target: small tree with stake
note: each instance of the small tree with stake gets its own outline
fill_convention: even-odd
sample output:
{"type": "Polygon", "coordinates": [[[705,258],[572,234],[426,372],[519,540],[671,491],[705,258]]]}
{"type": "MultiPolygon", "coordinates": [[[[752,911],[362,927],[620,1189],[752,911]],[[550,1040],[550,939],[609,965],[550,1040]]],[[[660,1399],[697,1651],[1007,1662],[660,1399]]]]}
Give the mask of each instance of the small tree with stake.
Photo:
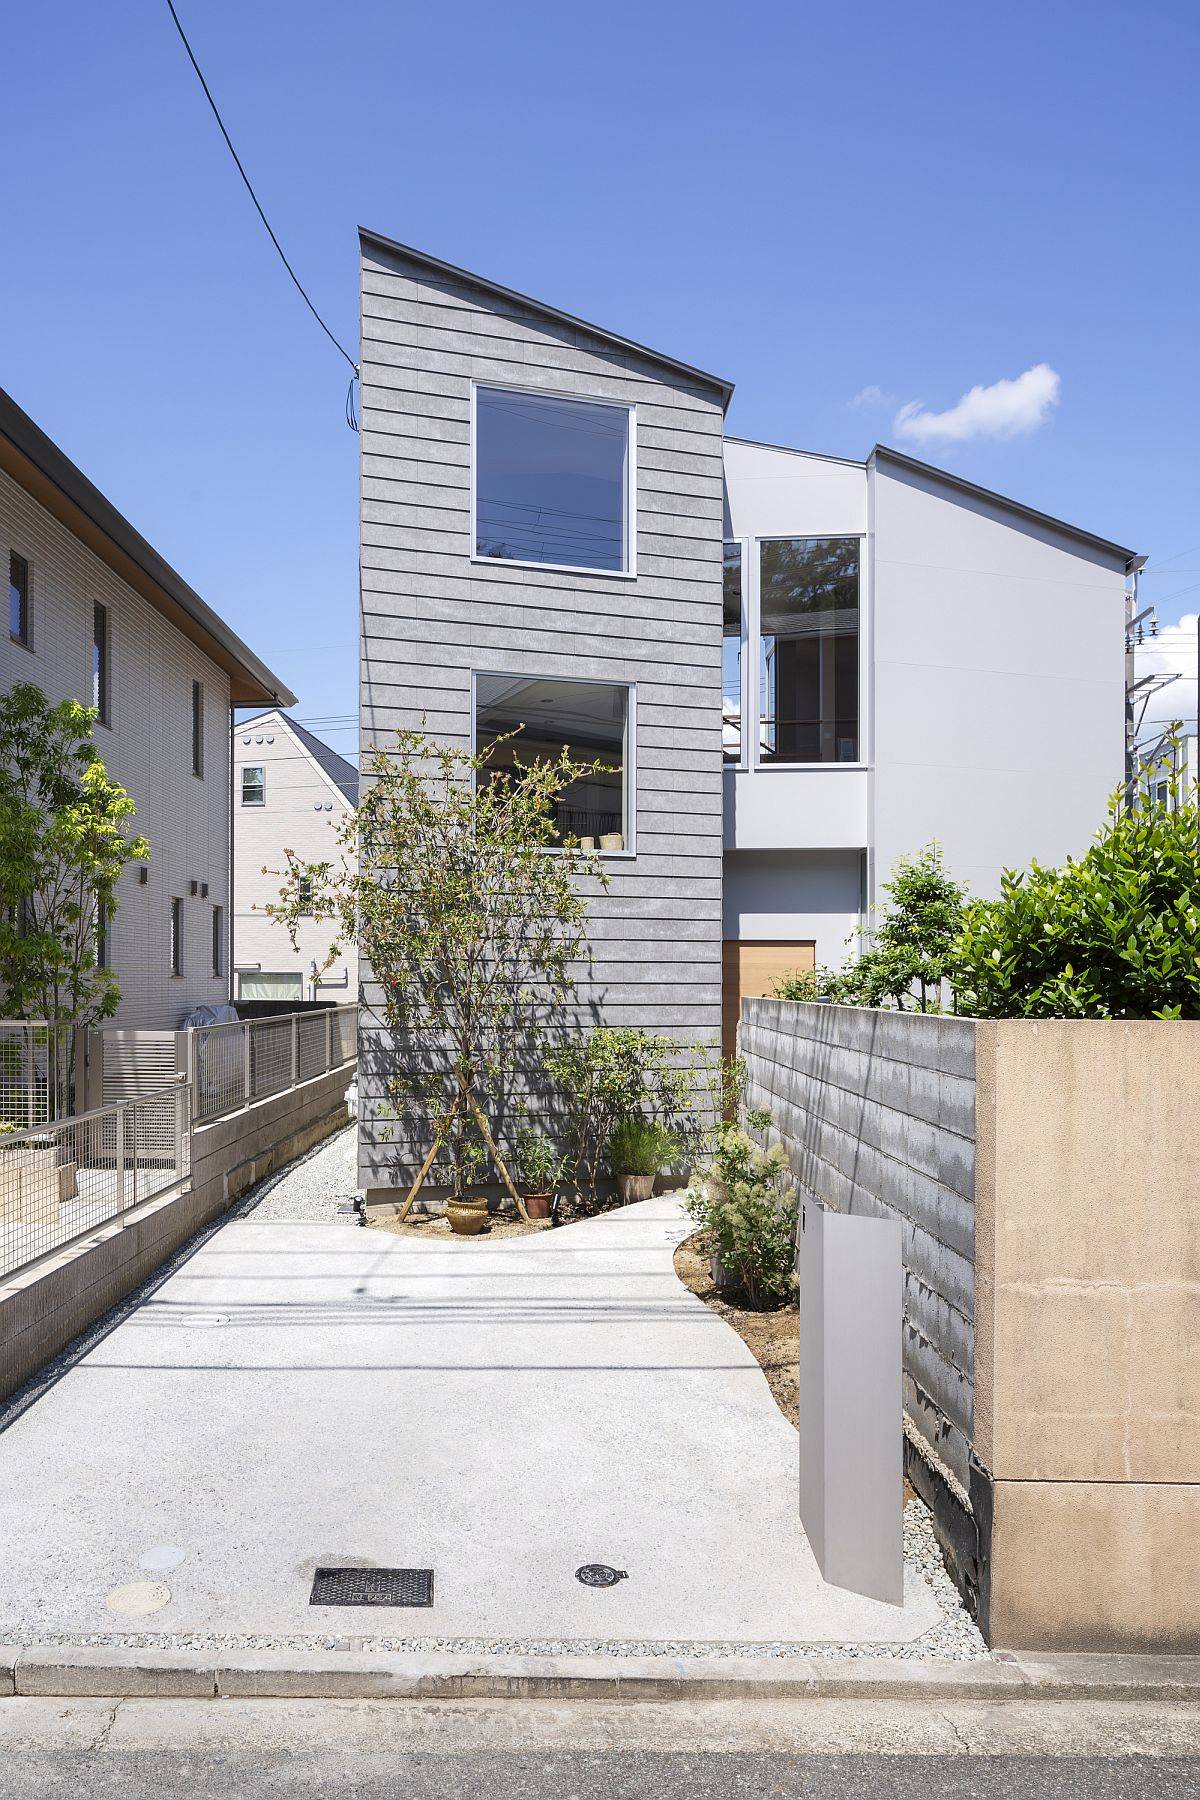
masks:
{"type": "MultiPolygon", "coordinates": [[[[115,913],[117,881],[129,861],[145,861],[151,853],[147,839],[129,831],[136,805],[127,792],[109,777],[91,736],[96,711],[70,699],[52,706],[37,685],[19,682],[0,701],[0,986],[6,1011],[17,1017],[45,1019],[52,1026],[86,1027],[114,1014],[120,999],[115,975],[97,963],[97,927],[115,913]]],[[[73,1044],[65,1065],[57,1068],[53,1106],[60,1112],[70,1092],[73,1044]]]]}
{"type": "Polygon", "coordinates": [[[334,827],[340,855],[326,862],[304,864],[288,850],[280,899],[265,909],[295,935],[302,915],[333,920],[338,930],[325,967],[340,954],[342,941],[355,940],[380,989],[383,1020],[420,1066],[391,1077],[391,1108],[397,1115],[417,1102],[429,1128],[431,1142],[402,1209],[406,1213],[440,1154],[448,1151],[456,1197],[481,1154],[492,1162],[523,1217],[527,1215],[488,1116],[512,1081],[536,1069],[547,1030],[574,994],[574,969],[584,954],[587,905],[580,878],[608,881],[597,861],[571,841],[559,842],[556,803],[572,785],[595,770],[568,757],[497,766],[495,751],[516,733],[476,755],[432,741],[424,732],[403,730],[390,750],[374,749],[366,763],[359,811],[334,827]]]}

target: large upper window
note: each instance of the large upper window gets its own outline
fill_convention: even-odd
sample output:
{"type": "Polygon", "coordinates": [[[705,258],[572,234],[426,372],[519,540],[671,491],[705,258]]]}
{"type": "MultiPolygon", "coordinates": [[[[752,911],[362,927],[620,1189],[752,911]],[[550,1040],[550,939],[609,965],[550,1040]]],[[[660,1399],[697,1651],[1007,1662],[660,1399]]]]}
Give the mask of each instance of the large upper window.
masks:
{"type": "Polygon", "coordinates": [[[853,762],[859,758],[859,540],[843,538],[765,539],[760,546],[759,715],[759,760],[764,763],[853,762]]]}
{"type": "Polygon", "coordinates": [[[723,584],[724,613],[723,644],[722,744],[725,761],[737,763],[741,760],[743,594],[742,577],[742,548],[739,542],[727,542],[724,547],[723,584]]]}
{"type": "Polygon", "coordinates": [[[504,779],[506,770],[541,759],[556,760],[565,749],[576,763],[597,764],[596,769],[567,788],[559,802],[556,820],[558,842],[577,838],[585,848],[614,852],[633,848],[628,810],[628,747],[630,692],[624,684],[480,674],[476,678],[476,750],[489,756],[484,778],[504,779]]]}
{"type": "Polygon", "coordinates": [[[623,573],[631,567],[631,413],[628,407],[480,386],[475,395],[474,485],[475,495],[474,546],[477,557],[623,573]]]}

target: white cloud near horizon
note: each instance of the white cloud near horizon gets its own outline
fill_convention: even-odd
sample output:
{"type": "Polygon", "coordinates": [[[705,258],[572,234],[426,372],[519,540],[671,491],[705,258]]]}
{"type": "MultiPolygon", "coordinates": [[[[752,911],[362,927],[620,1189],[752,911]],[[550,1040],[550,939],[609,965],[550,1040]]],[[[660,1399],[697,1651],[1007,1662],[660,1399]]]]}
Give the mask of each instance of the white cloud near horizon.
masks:
{"type": "Polygon", "coordinates": [[[897,411],[893,425],[897,435],[917,442],[960,441],[978,437],[1006,438],[1031,432],[1044,424],[1060,398],[1061,382],[1059,375],[1046,363],[1038,363],[1013,379],[1001,379],[990,385],[974,385],[953,407],[941,412],[930,411],[919,401],[908,402],[897,411]]]}
{"type": "MultiPolygon", "coordinates": [[[[1177,673],[1181,678],[1153,692],[1147,701],[1139,735],[1144,740],[1149,733],[1183,719],[1185,735],[1196,735],[1197,697],[1197,614],[1184,614],[1177,623],[1163,626],[1156,637],[1137,647],[1135,654],[1135,672],[1137,678],[1156,673],[1177,673]]],[[[1140,699],[1134,717],[1142,715],[1140,699]]],[[[1147,589],[1143,586],[1141,598],[1145,603],[1147,589]]]]}

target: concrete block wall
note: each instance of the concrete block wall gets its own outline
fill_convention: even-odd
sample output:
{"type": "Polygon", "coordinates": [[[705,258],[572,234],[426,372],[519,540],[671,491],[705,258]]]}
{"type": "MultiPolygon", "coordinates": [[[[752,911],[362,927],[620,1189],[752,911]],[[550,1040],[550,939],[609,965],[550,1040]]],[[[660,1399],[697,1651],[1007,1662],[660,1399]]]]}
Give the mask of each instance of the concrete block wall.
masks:
{"type": "Polygon", "coordinates": [[[347,1122],[344,1094],[353,1070],[350,1064],[193,1131],[191,1184],[180,1194],[151,1201],[24,1272],[19,1272],[0,1287],[0,1400],[6,1398],[77,1337],[150,1276],[193,1235],[221,1213],[257,1180],[300,1154],[347,1122]]]}
{"type": "Polygon", "coordinates": [[[911,1432],[966,1491],[973,1425],[975,1101],[975,1024],[969,1020],[750,998],[744,1002],[739,1041],[749,1069],[748,1105],[770,1109],[801,1189],[837,1211],[898,1218],[903,1228],[905,1271],[903,1342],[904,1404],[911,1432]]]}

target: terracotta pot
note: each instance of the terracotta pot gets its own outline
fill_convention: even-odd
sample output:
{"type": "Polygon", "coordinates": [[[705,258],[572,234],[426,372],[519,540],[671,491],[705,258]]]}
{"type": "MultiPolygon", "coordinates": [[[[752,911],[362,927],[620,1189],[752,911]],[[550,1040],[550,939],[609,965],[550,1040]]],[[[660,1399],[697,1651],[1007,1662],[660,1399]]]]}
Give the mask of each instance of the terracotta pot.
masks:
{"type": "Polygon", "coordinates": [[[531,1219],[543,1220],[552,1217],[554,1193],[552,1189],[543,1192],[533,1193],[524,1193],[523,1198],[526,1211],[531,1219]]]}
{"type": "Polygon", "coordinates": [[[456,1200],[451,1198],[446,1205],[446,1214],[455,1235],[475,1235],[481,1230],[488,1220],[488,1203],[486,1198],[456,1200]]]}
{"type": "Polygon", "coordinates": [[[652,1197],[656,1177],[652,1174],[625,1174],[618,1176],[618,1184],[623,1200],[627,1203],[646,1200],[652,1197]]]}

